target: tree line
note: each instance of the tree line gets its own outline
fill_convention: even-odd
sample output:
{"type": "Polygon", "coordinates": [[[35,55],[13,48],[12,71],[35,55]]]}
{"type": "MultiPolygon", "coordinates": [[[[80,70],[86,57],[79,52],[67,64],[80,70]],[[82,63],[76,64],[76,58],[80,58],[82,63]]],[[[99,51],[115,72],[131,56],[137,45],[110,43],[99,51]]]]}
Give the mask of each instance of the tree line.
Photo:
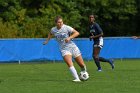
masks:
{"type": "Polygon", "coordinates": [[[80,37],[88,37],[88,29],[87,31],[88,25],[88,17],[91,13],[96,15],[96,22],[98,22],[102,28],[104,32],[105,36],[125,36],[140,35],[140,30],[139,32],[140,26],[139,27],[140,19],[140,1],[138,0],[0,0],[0,38],[42,38],[47,37],[47,35],[51,28],[55,25],[54,23],[54,19],[57,15],[61,15],[64,19],[64,23],[69,25],[73,27],[78,31],[80,32],[80,37]]]}

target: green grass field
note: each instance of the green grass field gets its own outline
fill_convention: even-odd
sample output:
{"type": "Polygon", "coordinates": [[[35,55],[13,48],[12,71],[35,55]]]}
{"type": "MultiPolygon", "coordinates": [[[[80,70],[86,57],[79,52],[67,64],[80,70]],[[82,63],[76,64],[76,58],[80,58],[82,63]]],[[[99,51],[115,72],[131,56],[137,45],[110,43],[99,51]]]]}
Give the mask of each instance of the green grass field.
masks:
{"type": "MultiPolygon", "coordinates": [[[[105,63],[101,63],[103,70],[102,72],[97,72],[96,69],[97,69],[94,63],[92,62],[86,62],[87,68],[90,75],[90,77],[88,81],[78,83],[72,82],[73,77],[71,75],[65,63],[61,62],[62,63],[46,63],[48,62],[42,63],[23,63],[19,64],[15,63],[4,64],[0,64],[0,93],[140,93],[140,60],[125,60],[121,61],[116,59],[115,64],[115,68],[116,69],[112,70],[109,64],[105,63]]],[[[80,69],[77,65],[78,64],[74,64],[79,73],[80,69]]]]}

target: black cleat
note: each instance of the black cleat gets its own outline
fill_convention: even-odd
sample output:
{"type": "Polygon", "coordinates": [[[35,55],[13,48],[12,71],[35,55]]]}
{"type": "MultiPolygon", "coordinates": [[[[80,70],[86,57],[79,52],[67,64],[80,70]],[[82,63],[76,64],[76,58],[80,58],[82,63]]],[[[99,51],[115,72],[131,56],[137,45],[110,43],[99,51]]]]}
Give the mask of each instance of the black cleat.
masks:
{"type": "Polygon", "coordinates": [[[112,68],[113,70],[115,68],[114,64],[114,60],[113,59],[109,59],[111,60],[109,61],[112,68]]]}

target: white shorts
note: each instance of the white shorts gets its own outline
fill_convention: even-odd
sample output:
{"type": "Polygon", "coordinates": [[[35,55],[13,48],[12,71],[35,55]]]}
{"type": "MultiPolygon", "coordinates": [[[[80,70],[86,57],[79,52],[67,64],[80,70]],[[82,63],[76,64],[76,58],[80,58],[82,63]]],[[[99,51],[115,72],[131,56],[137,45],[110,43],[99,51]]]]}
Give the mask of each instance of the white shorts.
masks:
{"type": "Polygon", "coordinates": [[[63,57],[66,55],[71,55],[75,58],[81,55],[81,53],[78,47],[76,46],[74,47],[72,47],[66,48],[62,50],[61,51],[63,57]]]}
{"type": "Polygon", "coordinates": [[[97,47],[102,48],[103,46],[103,40],[104,39],[100,38],[98,43],[97,41],[94,45],[94,47],[97,47]]]}
{"type": "Polygon", "coordinates": [[[97,47],[102,48],[104,46],[102,45],[95,44],[94,47],[97,47]]]}

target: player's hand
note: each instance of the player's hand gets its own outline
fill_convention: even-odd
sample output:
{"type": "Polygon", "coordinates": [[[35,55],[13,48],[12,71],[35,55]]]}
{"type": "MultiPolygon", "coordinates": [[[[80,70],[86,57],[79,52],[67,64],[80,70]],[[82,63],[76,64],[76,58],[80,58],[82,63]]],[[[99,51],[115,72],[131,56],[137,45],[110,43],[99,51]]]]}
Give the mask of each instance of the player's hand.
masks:
{"type": "Polygon", "coordinates": [[[49,42],[46,41],[42,43],[44,44],[42,45],[45,45],[49,42]]]}
{"type": "Polygon", "coordinates": [[[91,36],[88,38],[93,39],[94,39],[94,36],[91,36]]]}
{"type": "Polygon", "coordinates": [[[89,40],[92,41],[92,39],[93,38],[89,37],[89,40]]]}
{"type": "Polygon", "coordinates": [[[135,36],[132,36],[132,38],[137,39],[139,37],[135,36]]]}
{"type": "Polygon", "coordinates": [[[72,39],[70,38],[66,38],[65,41],[67,43],[72,39]]]}

